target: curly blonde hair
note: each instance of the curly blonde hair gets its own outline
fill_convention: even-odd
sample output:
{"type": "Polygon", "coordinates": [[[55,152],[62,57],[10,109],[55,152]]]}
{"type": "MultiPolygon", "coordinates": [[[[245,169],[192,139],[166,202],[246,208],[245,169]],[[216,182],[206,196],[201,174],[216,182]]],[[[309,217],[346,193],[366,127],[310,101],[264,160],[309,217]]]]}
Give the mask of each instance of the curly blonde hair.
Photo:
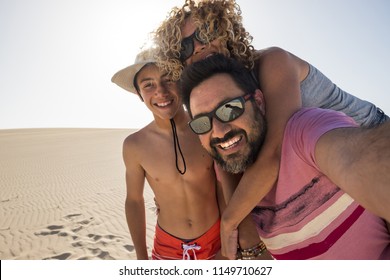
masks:
{"type": "Polygon", "coordinates": [[[221,41],[221,45],[224,46],[222,51],[224,55],[234,58],[244,64],[247,68],[252,69],[254,65],[254,49],[251,44],[253,37],[243,28],[240,6],[233,0],[205,0],[199,1],[189,0],[185,0],[185,4],[180,8],[176,7],[172,9],[163,23],[153,32],[155,44],[158,48],[156,60],[160,68],[170,74],[174,80],[179,80],[184,66],[180,60],[181,43],[182,39],[181,30],[187,20],[190,16],[199,30],[201,36],[209,43],[217,37],[221,41]],[[215,32],[208,32],[215,29],[215,32]]]}

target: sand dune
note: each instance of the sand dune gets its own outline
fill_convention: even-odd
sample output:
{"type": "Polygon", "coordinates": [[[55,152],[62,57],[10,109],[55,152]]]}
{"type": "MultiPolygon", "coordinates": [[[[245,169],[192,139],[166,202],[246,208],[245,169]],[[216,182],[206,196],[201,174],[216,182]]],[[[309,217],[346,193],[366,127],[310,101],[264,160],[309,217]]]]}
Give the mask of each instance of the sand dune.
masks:
{"type": "MultiPolygon", "coordinates": [[[[123,139],[135,130],[123,129],[17,129],[13,130],[0,130],[0,259],[115,259],[135,259],[135,252],[127,227],[124,211],[125,188],[124,171],[121,152],[123,139]]],[[[147,214],[147,241],[150,249],[153,238],[155,221],[153,195],[150,189],[147,185],[145,191],[147,214]]]]}

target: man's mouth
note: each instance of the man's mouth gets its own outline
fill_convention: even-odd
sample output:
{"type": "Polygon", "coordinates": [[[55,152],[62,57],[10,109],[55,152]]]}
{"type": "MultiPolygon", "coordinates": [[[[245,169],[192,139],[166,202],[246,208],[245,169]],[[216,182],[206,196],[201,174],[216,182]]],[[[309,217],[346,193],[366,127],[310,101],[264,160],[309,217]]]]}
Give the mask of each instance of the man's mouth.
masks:
{"type": "Polygon", "coordinates": [[[243,136],[241,134],[240,136],[236,136],[232,138],[227,141],[223,142],[219,144],[219,147],[224,150],[228,150],[237,146],[240,141],[241,141],[243,136]]]}

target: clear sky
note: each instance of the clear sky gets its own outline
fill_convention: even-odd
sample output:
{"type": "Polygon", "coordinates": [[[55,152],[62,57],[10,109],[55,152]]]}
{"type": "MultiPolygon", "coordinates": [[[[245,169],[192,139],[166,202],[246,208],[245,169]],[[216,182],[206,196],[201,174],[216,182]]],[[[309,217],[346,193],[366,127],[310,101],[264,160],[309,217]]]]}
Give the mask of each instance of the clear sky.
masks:
{"type": "MultiPolygon", "coordinates": [[[[185,0],[143,0],[139,1],[121,0],[0,0],[0,129],[17,128],[65,127],[140,128],[152,120],[152,115],[138,98],[115,85],[109,80],[116,71],[132,63],[139,48],[147,41],[148,33],[157,27],[173,6],[181,5],[185,0]]],[[[254,38],[253,44],[257,49],[272,46],[279,46],[295,54],[311,63],[323,72],[340,87],[361,98],[371,101],[390,115],[390,92],[388,83],[390,79],[390,0],[236,0],[241,7],[245,26],[254,38]]]]}

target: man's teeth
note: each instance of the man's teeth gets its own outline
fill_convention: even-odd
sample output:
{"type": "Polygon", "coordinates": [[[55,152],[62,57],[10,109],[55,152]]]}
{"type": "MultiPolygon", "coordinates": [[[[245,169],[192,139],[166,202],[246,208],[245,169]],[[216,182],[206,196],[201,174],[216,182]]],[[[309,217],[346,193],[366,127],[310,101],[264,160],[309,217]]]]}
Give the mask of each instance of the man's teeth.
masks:
{"type": "Polygon", "coordinates": [[[228,149],[234,145],[241,140],[241,137],[237,136],[233,138],[228,141],[225,142],[220,144],[220,147],[223,149],[228,149]]]}
{"type": "Polygon", "coordinates": [[[164,107],[172,103],[172,101],[169,101],[161,103],[156,103],[156,105],[160,107],[164,107]]]}

